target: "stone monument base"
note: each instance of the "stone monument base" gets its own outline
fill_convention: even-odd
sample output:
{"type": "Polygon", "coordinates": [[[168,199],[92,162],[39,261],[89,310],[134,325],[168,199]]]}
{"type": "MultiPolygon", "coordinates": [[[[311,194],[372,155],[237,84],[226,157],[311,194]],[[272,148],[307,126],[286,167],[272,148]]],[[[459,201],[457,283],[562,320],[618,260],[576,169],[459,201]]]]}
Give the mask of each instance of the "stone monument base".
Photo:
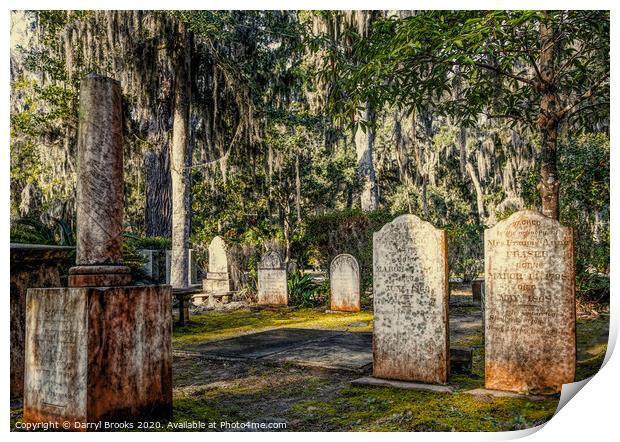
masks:
{"type": "Polygon", "coordinates": [[[371,376],[367,376],[351,381],[351,384],[355,386],[378,386],[383,387],[385,386],[402,389],[413,390],[429,391],[445,393],[450,393],[454,391],[451,387],[443,385],[429,384],[413,382],[382,379],[371,376]]]}
{"type": "Polygon", "coordinates": [[[208,294],[209,293],[225,293],[231,291],[229,274],[226,272],[208,272],[206,279],[203,279],[203,291],[208,294]]]}
{"type": "Polygon", "coordinates": [[[26,312],[26,353],[24,399],[24,422],[56,422],[64,429],[85,430],[87,423],[129,421],[154,421],[172,417],[171,286],[127,286],[123,287],[100,287],[31,289],[27,291],[26,312]]]}

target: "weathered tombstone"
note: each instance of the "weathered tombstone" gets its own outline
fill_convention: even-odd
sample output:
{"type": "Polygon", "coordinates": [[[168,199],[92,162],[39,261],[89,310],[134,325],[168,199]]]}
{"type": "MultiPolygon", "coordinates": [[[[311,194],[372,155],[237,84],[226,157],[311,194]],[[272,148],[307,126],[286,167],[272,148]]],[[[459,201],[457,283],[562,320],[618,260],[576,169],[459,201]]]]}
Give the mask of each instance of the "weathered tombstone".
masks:
{"type": "Polygon", "coordinates": [[[516,213],[485,231],[485,323],[485,387],[490,389],[543,394],[560,392],[563,383],[573,383],[576,369],[575,305],[573,241],[571,229],[535,211],[525,210],[516,213]]]}
{"type": "Polygon", "coordinates": [[[193,298],[195,302],[199,304],[203,302],[201,297],[207,296],[209,305],[214,305],[216,299],[222,301],[227,300],[231,289],[226,244],[220,236],[217,236],[212,239],[208,249],[209,256],[207,277],[203,281],[203,294],[198,295],[193,298]]]}
{"type": "Polygon", "coordinates": [[[170,417],[172,412],[171,329],[171,290],[169,286],[127,286],[131,281],[129,270],[122,262],[123,178],[121,89],[117,81],[91,74],[81,80],[78,149],[77,232],[76,265],[69,270],[69,288],[28,289],[26,304],[26,351],[23,416],[26,422],[55,422],[63,429],[84,429],[87,423],[142,420],[149,421],[170,417]]]}
{"type": "Polygon", "coordinates": [[[412,215],[402,215],[384,226],[373,238],[373,283],[374,305],[373,377],[380,378],[439,384],[446,384],[449,370],[448,293],[448,273],[446,233],[412,215]]]}
{"type": "Polygon", "coordinates": [[[258,273],[258,305],[277,305],[284,306],[288,305],[288,296],[287,271],[279,254],[275,251],[268,251],[262,258],[259,264],[258,273]]]}
{"type": "Polygon", "coordinates": [[[359,266],[356,259],[351,254],[340,254],[333,259],[330,268],[330,310],[335,311],[356,312],[360,312],[360,279],[359,266]]]}

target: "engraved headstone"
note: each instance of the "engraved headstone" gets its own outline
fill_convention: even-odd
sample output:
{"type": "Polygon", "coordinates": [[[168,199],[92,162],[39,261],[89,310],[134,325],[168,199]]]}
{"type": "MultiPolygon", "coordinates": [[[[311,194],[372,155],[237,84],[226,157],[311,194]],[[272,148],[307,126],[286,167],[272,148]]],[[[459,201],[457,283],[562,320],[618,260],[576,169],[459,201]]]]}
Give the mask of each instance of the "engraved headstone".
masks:
{"type": "Polygon", "coordinates": [[[485,387],[491,389],[543,394],[560,392],[562,384],[574,382],[576,363],[574,267],[572,230],[535,211],[525,210],[516,213],[485,232],[485,291],[484,295],[485,359],[485,387]]]}
{"type": "Polygon", "coordinates": [[[284,306],[288,305],[287,271],[279,254],[274,251],[268,251],[262,258],[259,264],[258,273],[258,305],[277,305],[284,306]]]}
{"type": "Polygon", "coordinates": [[[194,296],[193,299],[196,304],[200,304],[204,303],[204,298],[208,298],[208,304],[213,305],[217,299],[219,301],[227,300],[231,289],[230,276],[228,269],[228,262],[226,248],[226,244],[220,236],[217,236],[212,239],[208,249],[208,269],[207,276],[203,281],[203,293],[199,295],[194,296]]]}
{"type": "Polygon", "coordinates": [[[447,244],[445,231],[439,229],[413,215],[402,215],[384,226],[373,238],[373,283],[374,307],[373,377],[380,378],[429,383],[446,384],[449,372],[448,288],[447,244]]]}
{"type": "Polygon", "coordinates": [[[228,262],[226,252],[226,246],[223,240],[220,236],[215,236],[212,240],[208,248],[209,256],[208,268],[209,272],[220,273],[224,273],[228,272],[228,262]]]}
{"type": "Polygon", "coordinates": [[[359,266],[356,259],[352,255],[346,254],[340,254],[333,259],[330,268],[330,310],[336,311],[355,312],[360,312],[360,279],[359,266]]]}
{"type": "Polygon", "coordinates": [[[28,289],[26,299],[25,368],[23,417],[25,422],[52,422],[58,424],[58,428],[79,430],[98,422],[152,421],[172,417],[171,286],[126,286],[132,278],[122,259],[123,181],[122,140],[122,108],[120,83],[91,73],[81,81],[79,116],[76,266],[69,269],[69,288],[28,289]]]}

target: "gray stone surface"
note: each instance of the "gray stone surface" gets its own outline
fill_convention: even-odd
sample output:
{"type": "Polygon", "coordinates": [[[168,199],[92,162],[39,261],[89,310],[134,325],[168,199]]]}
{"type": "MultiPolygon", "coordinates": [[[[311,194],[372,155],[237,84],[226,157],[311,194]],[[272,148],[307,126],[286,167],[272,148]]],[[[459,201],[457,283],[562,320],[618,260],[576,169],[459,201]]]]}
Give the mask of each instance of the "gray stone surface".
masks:
{"type": "Polygon", "coordinates": [[[292,363],[297,365],[360,372],[369,370],[372,363],[372,334],[361,332],[341,332],[330,336],[327,332],[325,338],[310,341],[301,346],[270,355],[264,359],[269,360],[292,363]]]}
{"type": "MultiPolygon", "coordinates": [[[[196,279],[198,278],[198,273],[194,250],[192,249],[188,249],[188,283],[192,285],[200,282],[196,279]]],[[[165,271],[164,280],[166,284],[170,284],[171,276],[171,272],[172,254],[171,250],[165,250],[165,271]]]]}
{"type": "Polygon", "coordinates": [[[402,215],[375,233],[373,239],[374,353],[373,376],[379,378],[442,384],[447,382],[449,369],[448,298],[448,277],[446,236],[444,231],[436,229],[430,224],[413,215],[402,215]]]}
{"type": "Polygon", "coordinates": [[[203,355],[216,357],[236,359],[259,359],[294,347],[298,347],[306,343],[317,340],[323,340],[329,337],[337,336],[338,332],[334,331],[307,329],[297,329],[281,328],[258,333],[249,334],[238,337],[186,347],[187,350],[195,351],[199,352],[203,355]]]}
{"type": "Polygon", "coordinates": [[[203,357],[218,359],[243,360],[258,360],[275,363],[289,363],[302,366],[361,372],[369,369],[372,362],[372,334],[327,330],[281,328],[219,341],[183,347],[183,351],[187,352],[198,353],[203,357]]]}
{"type": "MultiPolygon", "coordinates": [[[[372,332],[355,332],[335,330],[300,329],[292,328],[279,328],[217,341],[213,341],[185,346],[181,351],[185,354],[195,354],[205,358],[231,360],[257,360],[276,363],[290,363],[301,366],[360,372],[370,371],[372,360],[372,332]]],[[[450,350],[451,365],[460,372],[471,372],[471,349],[456,348],[450,350]]],[[[478,331],[481,324],[478,318],[478,331]]]]}
{"type": "Polygon", "coordinates": [[[340,254],[333,259],[330,266],[330,310],[335,311],[357,312],[360,311],[360,279],[359,266],[357,261],[351,254],[340,254]]]}
{"type": "Polygon", "coordinates": [[[62,283],[60,276],[60,269],[64,266],[69,266],[74,260],[74,247],[21,244],[10,244],[10,392],[11,398],[23,397],[26,312],[26,297],[27,289],[39,287],[60,287],[62,283]]]}
{"type": "Polygon", "coordinates": [[[78,159],[76,205],[76,265],[121,265],[123,258],[122,242],[123,224],[123,194],[124,190],[123,171],[123,122],[122,99],[120,83],[109,78],[93,74],[89,74],[81,80],[80,93],[79,125],[77,147],[78,159]]]}
{"type": "Polygon", "coordinates": [[[24,419],[28,422],[69,422],[73,428],[77,423],[142,419],[154,420],[170,416],[172,408],[171,335],[171,290],[169,286],[124,286],[126,287],[29,289],[27,297],[26,357],[24,391],[24,419]]]}
{"type": "Polygon", "coordinates": [[[537,212],[527,210],[518,212],[485,232],[485,387],[489,389],[543,394],[560,392],[562,384],[574,382],[576,359],[574,269],[572,230],[537,212]]]}
{"type": "Polygon", "coordinates": [[[223,240],[220,236],[215,236],[212,240],[209,246],[208,251],[209,256],[208,269],[209,272],[222,273],[228,273],[228,262],[226,252],[226,246],[223,240]]]}
{"type": "Polygon", "coordinates": [[[451,393],[454,391],[451,387],[443,385],[437,385],[422,383],[400,381],[377,378],[369,376],[350,381],[353,386],[368,386],[391,387],[400,389],[413,390],[429,391],[443,393],[451,393]]]}
{"type": "Polygon", "coordinates": [[[227,255],[225,243],[220,236],[214,237],[209,246],[209,259],[207,276],[203,281],[203,287],[204,297],[195,297],[195,304],[200,305],[205,303],[208,305],[215,305],[216,302],[229,299],[229,293],[231,290],[231,285],[227,255]]]}
{"type": "Polygon", "coordinates": [[[269,251],[261,259],[258,270],[258,305],[265,305],[284,306],[288,305],[288,296],[287,273],[280,256],[276,251],[269,251]]]}

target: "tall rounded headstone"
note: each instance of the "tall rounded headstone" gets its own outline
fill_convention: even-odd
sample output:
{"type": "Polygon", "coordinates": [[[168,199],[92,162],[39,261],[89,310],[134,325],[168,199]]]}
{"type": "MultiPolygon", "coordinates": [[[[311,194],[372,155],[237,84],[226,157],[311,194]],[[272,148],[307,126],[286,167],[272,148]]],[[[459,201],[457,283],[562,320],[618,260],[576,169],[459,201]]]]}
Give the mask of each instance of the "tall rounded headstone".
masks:
{"type": "Polygon", "coordinates": [[[330,266],[330,310],[335,311],[356,312],[360,312],[360,275],[358,262],[351,254],[340,254],[333,259],[330,266]]]}
{"type": "Polygon", "coordinates": [[[485,232],[485,387],[491,389],[543,394],[560,392],[563,383],[573,383],[576,369],[575,304],[573,241],[571,229],[535,211],[525,210],[516,213],[485,232]]]}
{"type": "MultiPolygon", "coordinates": [[[[209,246],[208,251],[209,256],[207,277],[203,281],[203,289],[204,295],[208,298],[208,302],[211,306],[217,300],[221,300],[228,299],[231,290],[230,277],[228,270],[227,248],[225,242],[220,236],[216,236],[212,240],[209,246]]],[[[194,302],[199,304],[203,302],[202,295],[197,295],[193,297],[194,302]]]]}
{"type": "Polygon", "coordinates": [[[275,251],[268,251],[262,258],[259,264],[258,273],[258,304],[263,305],[284,306],[288,305],[288,290],[287,271],[279,254],[275,251]]]}
{"type": "Polygon", "coordinates": [[[208,266],[209,272],[220,273],[228,273],[228,262],[226,252],[226,246],[223,239],[219,236],[215,236],[212,240],[210,244],[208,249],[209,255],[209,259],[208,266]]]}
{"type": "Polygon", "coordinates": [[[413,215],[401,215],[373,235],[373,283],[374,305],[373,362],[373,377],[427,383],[443,384],[447,382],[449,371],[448,289],[447,245],[445,232],[413,215]]]}

